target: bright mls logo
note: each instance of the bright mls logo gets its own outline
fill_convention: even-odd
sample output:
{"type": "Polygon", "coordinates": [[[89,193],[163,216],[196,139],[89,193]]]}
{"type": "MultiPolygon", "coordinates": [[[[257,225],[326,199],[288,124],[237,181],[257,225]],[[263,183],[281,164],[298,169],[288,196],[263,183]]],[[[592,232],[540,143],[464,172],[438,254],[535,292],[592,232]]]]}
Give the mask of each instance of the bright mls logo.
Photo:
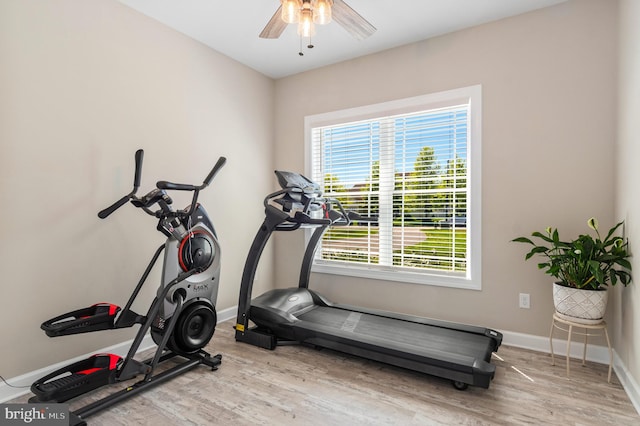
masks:
{"type": "Polygon", "coordinates": [[[69,409],[68,404],[0,404],[0,425],[24,425],[26,424],[40,426],[47,426],[68,425],[69,417],[69,409]]]}

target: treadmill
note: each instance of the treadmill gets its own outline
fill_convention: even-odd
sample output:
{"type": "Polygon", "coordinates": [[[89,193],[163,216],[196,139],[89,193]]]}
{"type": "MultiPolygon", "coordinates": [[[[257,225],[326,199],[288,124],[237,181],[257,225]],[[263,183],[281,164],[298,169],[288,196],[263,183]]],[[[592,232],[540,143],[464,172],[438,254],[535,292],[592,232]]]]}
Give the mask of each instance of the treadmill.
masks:
{"type": "Polygon", "coordinates": [[[463,390],[470,385],[487,389],[495,373],[495,365],[491,364],[491,355],[501,346],[502,334],[492,329],[333,303],[308,287],[313,258],[323,234],[329,227],[377,221],[345,210],[338,200],[322,196],[321,187],[302,175],[293,172],[275,171],[281,189],[268,195],[264,200],[265,218],[254,239],[246,261],[242,277],[235,334],[236,341],[249,343],[267,349],[275,349],[278,345],[299,343],[338,351],[451,380],[456,389],[463,390]],[[271,234],[276,231],[292,231],[311,227],[315,228],[304,253],[298,286],[285,289],[275,289],[252,299],[252,288],[257,267],[262,253],[271,234]]]}

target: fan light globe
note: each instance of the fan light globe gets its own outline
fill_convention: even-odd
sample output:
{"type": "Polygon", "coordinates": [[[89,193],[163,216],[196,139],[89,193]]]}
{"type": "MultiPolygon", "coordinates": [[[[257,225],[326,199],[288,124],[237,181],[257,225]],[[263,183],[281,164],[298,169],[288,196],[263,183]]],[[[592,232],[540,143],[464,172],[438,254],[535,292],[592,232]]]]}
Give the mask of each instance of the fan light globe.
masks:
{"type": "Polygon", "coordinates": [[[331,8],[334,0],[314,0],[313,5],[313,19],[314,23],[321,25],[327,24],[331,22],[332,18],[331,8]]]}
{"type": "Polygon", "coordinates": [[[300,19],[298,25],[298,29],[297,31],[300,36],[305,37],[311,37],[315,35],[315,26],[313,22],[313,14],[312,10],[308,9],[302,9],[300,12],[300,19]]]}
{"type": "Polygon", "coordinates": [[[281,0],[281,6],[282,8],[281,17],[283,21],[289,24],[299,22],[300,10],[302,7],[302,0],[281,0]]]}

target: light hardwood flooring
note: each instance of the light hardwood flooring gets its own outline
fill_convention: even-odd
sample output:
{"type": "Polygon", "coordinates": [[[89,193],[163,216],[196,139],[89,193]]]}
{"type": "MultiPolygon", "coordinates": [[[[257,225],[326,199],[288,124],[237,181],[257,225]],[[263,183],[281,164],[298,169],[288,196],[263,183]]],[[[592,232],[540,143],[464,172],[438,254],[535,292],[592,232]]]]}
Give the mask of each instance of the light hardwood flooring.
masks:
{"type": "MultiPolygon", "coordinates": [[[[297,346],[283,346],[271,351],[235,342],[231,322],[219,324],[207,351],[223,354],[222,364],[216,372],[202,366],[87,419],[90,425],[172,425],[464,425],[640,425],[640,419],[614,373],[611,384],[606,383],[607,366],[588,362],[583,368],[579,360],[573,360],[570,378],[565,377],[564,357],[558,357],[553,367],[548,354],[502,346],[493,361],[497,367],[496,375],[489,389],[469,388],[465,391],[455,390],[449,381],[330,351],[297,346]]],[[[118,384],[71,403],[72,410],[123,386],[118,384]]],[[[27,395],[12,402],[26,402],[27,395]]]]}

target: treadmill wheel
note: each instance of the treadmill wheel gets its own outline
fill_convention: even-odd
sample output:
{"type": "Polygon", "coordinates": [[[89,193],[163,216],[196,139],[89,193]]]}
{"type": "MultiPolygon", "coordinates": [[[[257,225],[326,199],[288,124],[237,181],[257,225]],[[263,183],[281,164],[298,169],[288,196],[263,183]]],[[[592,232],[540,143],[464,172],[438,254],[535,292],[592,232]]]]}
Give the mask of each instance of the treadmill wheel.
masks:
{"type": "Polygon", "coordinates": [[[460,391],[463,391],[467,389],[468,388],[468,384],[463,382],[457,381],[452,381],[454,388],[460,391]]]}

